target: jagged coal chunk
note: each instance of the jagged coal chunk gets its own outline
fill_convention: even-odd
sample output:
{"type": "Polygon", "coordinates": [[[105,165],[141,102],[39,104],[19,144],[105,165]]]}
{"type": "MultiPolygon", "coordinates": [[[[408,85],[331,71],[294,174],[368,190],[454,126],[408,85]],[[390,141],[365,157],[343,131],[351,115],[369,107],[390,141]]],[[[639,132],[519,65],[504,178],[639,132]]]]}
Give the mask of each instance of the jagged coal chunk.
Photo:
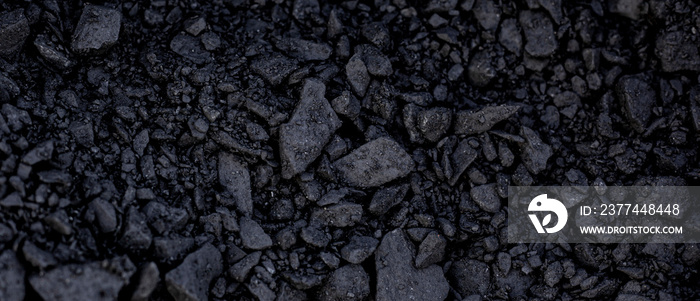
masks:
{"type": "Polygon", "coordinates": [[[220,152],[218,158],[218,168],[219,182],[233,197],[232,202],[222,197],[221,201],[223,205],[232,205],[235,203],[237,210],[247,216],[251,215],[253,211],[253,203],[251,193],[251,184],[249,170],[239,157],[227,152],[220,152]]]}
{"type": "Polygon", "coordinates": [[[82,264],[76,264],[64,265],[42,274],[36,274],[29,277],[29,282],[34,290],[45,300],[55,300],[59,301],[78,300],[94,300],[101,301],[116,300],[121,289],[128,284],[131,276],[136,270],[136,268],[128,257],[123,256],[107,260],[82,264]]]}
{"type": "Polygon", "coordinates": [[[341,126],[341,122],[325,97],[326,86],[316,79],[307,79],[301,93],[301,98],[289,122],[280,126],[280,155],[282,159],[282,176],[288,179],[295,175],[304,171],[310,163],[314,161],[321,153],[325,145],[330,139],[335,131],[341,126]]]}
{"type": "Polygon", "coordinates": [[[523,163],[530,173],[534,174],[538,174],[546,169],[548,160],[553,154],[552,148],[548,144],[544,143],[536,132],[527,127],[522,127],[520,133],[524,140],[525,141],[520,143],[521,156],[523,163]]]}
{"type": "Polygon", "coordinates": [[[296,62],[280,54],[275,53],[275,54],[259,57],[251,62],[251,70],[261,76],[271,84],[276,86],[281,84],[283,80],[298,68],[298,66],[296,62]]]}
{"type": "Polygon", "coordinates": [[[272,246],[272,240],[270,236],[266,234],[260,225],[255,221],[247,217],[242,217],[240,221],[240,230],[241,240],[243,244],[243,247],[254,250],[260,250],[268,248],[272,246]]]}
{"type": "Polygon", "coordinates": [[[475,260],[465,259],[453,263],[453,264],[449,271],[454,286],[461,294],[466,296],[474,294],[478,294],[482,295],[487,293],[491,285],[491,276],[490,267],[485,263],[475,260]]]}
{"type": "Polygon", "coordinates": [[[29,24],[23,9],[16,9],[11,11],[7,11],[0,14],[0,41],[4,41],[0,46],[0,56],[5,57],[11,57],[21,50],[27,37],[29,36],[30,32],[29,24]]]}
{"type": "Polygon", "coordinates": [[[461,111],[456,114],[455,131],[458,134],[472,135],[481,133],[489,130],[498,123],[507,119],[514,114],[520,109],[520,106],[502,105],[504,106],[489,106],[477,111],[461,111]]]}
{"type": "Polygon", "coordinates": [[[349,300],[364,300],[370,295],[370,280],[369,276],[362,267],[363,266],[351,264],[342,267],[334,271],[330,277],[326,281],[318,296],[319,300],[349,300]]]}
{"type": "Polygon", "coordinates": [[[661,63],[661,67],[664,72],[674,72],[686,70],[689,71],[700,71],[700,53],[697,40],[691,38],[693,35],[683,31],[670,31],[661,33],[656,39],[655,52],[661,63]]]}
{"type": "Polygon", "coordinates": [[[117,43],[119,36],[121,25],[121,14],[117,10],[101,6],[93,5],[88,5],[84,7],[72,39],[72,50],[78,54],[89,55],[99,54],[104,52],[117,43]]]}
{"type": "Polygon", "coordinates": [[[388,138],[378,138],[361,146],[346,156],[333,163],[341,178],[350,185],[362,187],[371,187],[378,186],[391,181],[405,176],[412,171],[414,167],[414,163],[412,159],[399,144],[388,138]]]}
{"type": "Polygon", "coordinates": [[[558,49],[558,42],[556,38],[551,20],[544,13],[536,11],[522,11],[519,16],[519,21],[525,35],[526,42],[524,50],[533,57],[547,57],[553,54],[558,49]]]}
{"type": "Polygon", "coordinates": [[[415,246],[410,242],[402,230],[398,229],[386,234],[376,251],[375,255],[377,278],[377,300],[445,300],[449,291],[449,286],[440,267],[433,265],[423,269],[418,269],[414,267],[415,246]]]}
{"type": "Polygon", "coordinates": [[[215,247],[210,244],[205,244],[203,247],[187,256],[183,262],[176,268],[172,270],[165,275],[165,279],[168,291],[176,301],[193,300],[208,300],[209,288],[211,281],[220,275],[223,270],[223,265],[221,253],[215,247]]]}
{"type": "Polygon", "coordinates": [[[644,132],[651,117],[652,108],[656,103],[656,93],[643,75],[632,75],[623,77],[619,80],[616,89],[618,98],[625,114],[633,129],[640,133],[644,132]]]}
{"type": "Polygon", "coordinates": [[[311,220],[317,222],[322,225],[337,227],[346,227],[355,225],[362,217],[363,210],[361,205],[352,203],[341,203],[318,209],[312,213],[311,220]]]}
{"type": "Polygon", "coordinates": [[[0,255],[0,299],[10,301],[20,301],[25,299],[25,271],[18,259],[15,253],[11,250],[5,250],[0,255]]]}

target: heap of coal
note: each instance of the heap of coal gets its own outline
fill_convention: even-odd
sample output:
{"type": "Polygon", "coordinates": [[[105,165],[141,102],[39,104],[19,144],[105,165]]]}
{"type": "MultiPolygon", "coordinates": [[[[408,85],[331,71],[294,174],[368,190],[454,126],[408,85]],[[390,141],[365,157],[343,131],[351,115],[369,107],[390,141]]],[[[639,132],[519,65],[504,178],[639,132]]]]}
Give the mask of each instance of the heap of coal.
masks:
{"type": "Polygon", "coordinates": [[[697,186],[700,173],[697,148],[700,131],[700,41],[697,36],[700,6],[689,0],[496,1],[492,0],[367,1],[267,0],[27,1],[0,1],[0,300],[501,300],[698,300],[698,244],[508,244],[506,238],[508,185],[632,185],[640,181],[697,186]]]}

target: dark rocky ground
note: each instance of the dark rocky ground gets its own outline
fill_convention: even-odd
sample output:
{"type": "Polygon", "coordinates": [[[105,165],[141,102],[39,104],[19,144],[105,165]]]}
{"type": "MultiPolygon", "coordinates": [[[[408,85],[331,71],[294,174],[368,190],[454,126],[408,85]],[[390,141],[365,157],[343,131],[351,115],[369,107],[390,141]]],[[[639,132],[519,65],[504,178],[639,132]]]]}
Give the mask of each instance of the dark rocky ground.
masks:
{"type": "Polygon", "coordinates": [[[698,268],[700,250],[697,244],[508,244],[505,237],[507,185],[628,185],[639,183],[697,186],[700,173],[696,143],[700,129],[700,7],[688,0],[626,0],[592,1],[394,0],[318,2],[314,0],[165,0],[106,2],[9,0],[0,3],[0,300],[446,300],[697,300],[700,296],[698,268]]]}

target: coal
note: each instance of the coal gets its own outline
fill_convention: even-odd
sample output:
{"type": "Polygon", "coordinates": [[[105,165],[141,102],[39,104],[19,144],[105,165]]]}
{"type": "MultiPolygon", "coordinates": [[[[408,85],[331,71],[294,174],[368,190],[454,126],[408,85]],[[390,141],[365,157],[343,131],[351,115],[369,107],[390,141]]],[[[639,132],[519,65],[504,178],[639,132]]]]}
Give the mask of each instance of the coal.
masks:
{"type": "Polygon", "coordinates": [[[319,300],[365,300],[370,294],[370,280],[369,276],[361,266],[350,264],[342,267],[334,271],[332,275],[327,280],[318,297],[319,300]]]}
{"type": "Polygon", "coordinates": [[[24,300],[26,295],[25,288],[25,271],[18,259],[15,253],[11,250],[5,250],[0,255],[0,296],[2,300],[15,301],[24,300]]]}
{"type": "Polygon", "coordinates": [[[24,259],[30,263],[35,267],[44,270],[50,267],[55,266],[58,262],[52,254],[38,247],[30,241],[26,241],[22,248],[22,252],[24,259]]]}
{"type": "Polygon", "coordinates": [[[618,98],[626,116],[634,130],[641,133],[645,131],[650,120],[652,107],[656,105],[656,93],[644,77],[643,75],[624,76],[619,80],[616,89],[618,98]]]}
{"type": "Polygon", "coordinates": [[[253,203],[251,193],[251,183],[249,171],[247,167],[241,159],[230,153],[226,152],[220,152],[218,159],[218,163],[219,183],[232,195],[233,201],[222,199],[223,205],[231,205],[235,204],[238,211],[247,216],[251,215],[253,210],[253,203]]]}
{"type": "Polygon", "coordinates": [[[315,210],[311,216],[311,221],[325,226],[342,227],[347,227],[355,225],[362,218],[363,210],[361,205],[352,203],[340,203],[315,210]]]}
{"type": "Polygon", "coordinates": [[[348,244],[343,247],[340,252],[343,259],[351,263],[355,264],[359,264],[363,262],[373,254],[377,247],[379,243],[379,241],[371,237],[365,236],[353,236],[348,243],[348,244]]]}
{"type": "Polygon", "coordinates": [[[553,25],[550,18],[542,12],[534,11],[522,11],[519,16],[519,20],[520,24],[523,29],[526,42],[524,48],[527,53],[534,57],[546,57],[553,54],[558,49],[558,42],[554,33],[553,25]]]}
{"type": "Polygon", "coordinates": [[[80,19],[73,34],[71,47],[73,51],[79,54],[87,55],[91,55],[103,53],[116,44],[119,38],[121,23],[121,15],[119,11],[106,7],[94,5],[86,5],[83,9],[80,19]]]}
{"type": "Polygon", "coordinates": [[[131,275],[135,273],[136,268],[128,257],[119,257],[99,262],[94,262],[83,264],[77,264],[63,265],[42,274],[36,274],[29,277],[29,283],[36,292],[45,300],[116,300],[122,287],[128,284],[131,275]]]}
{"type": "Polygon", "coordinates": [[[455,121],[455,132],[458,134],[473,135],[487,131],[494,127],[498,123],[507,119],[518,111],[521,107],[517,106],[511,106],[507,105],[505,106],[489,106],[477,111],[461,111],[456,114],[455,121]]]}
{"type": "Polygon", "coordinates": [[[266,234],[260,225],[255,221],[247,217],[242,217],[240,220],[240,231],[241,239],[243,247],[254,250],[260,250],[268,248],[272,245],[272,240],[270,236],[266,234]]]}
{"type": "Polygon", "coordinates": [[[144,301],[148,300],[151,295],[156,288],[160,280],[160,273],[157,265],[152,262],[148,262],[141,267],[138,273],[138,282],[131,298],[132,301],[144,301]]]}
{"type": "Polygon", "coordinates": [[[433,264],[439,263],[443,258],[447,244],[447,240],[436,231],[429,232],[420,244],[415,260],[415,266],[418,268],[426,268],[433,264]]]}
{"type": "Polygon", "coordinates": [[[394,141],[388,138],[379,138],[363,145],[344,157],[333,163],[339,173],[341,178],[350,185],[362,187],[369,187],[378,186],[404,176],[408,174],[414,167],[413,161],[403,148],[394,141]]]}
{"type": "Polygon", "coordinates": [[[215,247],[210,244],[206,244],[198,250],[188,255],[182,263],[176,268],[166,273],[165,278],[167,289],[174,299],[178,301],[185,300],[208,300],[209,286],[212,280],[218,276],[223,270],[222,258],[221,254],[215,247]]]}
{"type": "Polygon", "coordinates": [[[325,98],[326,86],[317,80],[307,80],[304,85],[300,99],[291,118],[288,123],[281,125],[280,130],[280,153],[282,158],[283,176],[288,179],[295,175],[304,171],[308,165],[320,155],[326,143],[328,143],[333,134],[340,126],[341,122],[325,98]]]}
{"type": "Polygon", "coordinates": [[[357,53],[351,57],[347,64],[345,68],[347,79],[351,87],[356,94],[361,97],[365,96],[370,80],[369,73],[367,67],[363,61],[361,54],[357,53]]]}
{"type": "Polygon", "coordinates": [[[466,296],[474,294],[485,295],[491,286],[491,274],[490,267],[485,263],[475,260],[465,259],[453,263],[448,273],[451,277],[451,279],[455,288],[461,294],[466,296]]]}
{"type": "Polygon", "coordinates": [[[29,24],[23,9],[17,9],[10,11],[6,11],[0,14],[0,40],[4,41],[2,45],[0,45],[0,56],[5,57],[11,57],[18,53],[23,47],[25,41],[30,33],[29,24]]]}
{"type": "Polygon", "coordinates": [[[521,134],[525,141],[520,144],[521,153],[521,158],[528,171],[536,175],[546,169],[548,160],[553,154],[552,147],[542,141],[538,134],[531,129],[526,127],[521,127],[521,134]]]}
{"type": "Polygon", "coordinates": [[[231,266],[228,271],[228,275],[238,282],[244,282],[251,269],[259,263],[262,253],[259,251],[253,252],[247,255],[239,261],[231,266]]]}
{"type": "Polygon", "coordinates": [[[398,229],[386,234],[376,251],[375,256],[377,275],[377,300],[393,300],[397,299],[406,300],[414,299],[421,300],[443,300],[447,297],[449,286],[440,267],[433,265],[423,269],[416,269],[414,265],[415,247],[408,239],[402,230],[398,229]]]}

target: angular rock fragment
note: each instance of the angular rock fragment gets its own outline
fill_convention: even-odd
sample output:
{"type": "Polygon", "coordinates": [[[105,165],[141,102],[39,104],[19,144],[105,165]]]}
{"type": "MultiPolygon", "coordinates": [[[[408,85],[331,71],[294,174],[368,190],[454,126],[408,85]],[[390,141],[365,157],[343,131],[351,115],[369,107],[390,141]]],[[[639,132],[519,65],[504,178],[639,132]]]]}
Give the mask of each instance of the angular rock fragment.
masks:
{"type": "Polygon", "coordinates": [[[515,19],[507,19],[502,22],[500,31],[499,36],[499,41],[502,46],[509,51],[515,53],[516,55],[520,55],[522,50],[522,35],[519,27],[515,19]]]}
{"type": "Polygon", "coordinates": [[[452,120],[452,112],[447,108],[433,108],[420,112],[417,117],[417,127],[428,141],[433,142],[440,140],[450,127],[452,120]]]}
{"type": "Polygon", "coordinates": [[[72,226],[71,226],[69,218],[67,214],[64,210],[59,210],[55,212],[50,214],[44,218],[44,221],[56,231],[60,234],[68,236],[72,234],[73,232],[72,226]]]}
{"type": "Polygon", "coordinates": [[[314,15],[318,15],[320,12],[320,6],[318,0],[295,0],[293,4],[292,10],[292,14],[298,21],[303,21],[310,16],[314,15]]]}
{"type": "Polygon", "coordinates": [[[247,255],[236,263],[231,266],[228,271],[228,275],[238,282],[244,282],[247,276],[251,269],[259,263],[262,253],[263,252],[257,251],[247,255]]]}
{"type": "Polygon", "coordinates": [[[114,206],[110,203],[101,198],[97,198],[88,205],[88,211],[86,214],[86,219],[95,221],[99,228],[103,233],[110,233],[115,231],[117,226],[117,219],[116,212],[114,206]]]}
{"type": "Polygon", "coordinates": [[[323,231],[314,226],[310,226],[308,227],[304,227],[300,232],[300,237],[308,244],[317,248],[323,248],[327,246],[330,241],[330,237],[323,231]]]}
{"type": "Polygon", "coordinates": [[[269,287],[266,283],[262,281],[255,276],[253,276],[250,281],[245,284],[246,287],[251,294],[256,297],[257,300],[262,301],[274,301],[276,296],[274,292],[269,287]]]}
{"type": "Polygon", "coordinates": [[[474,15],[478,21],[481,26],[486,30],[494,30],[498,27],[500,20],[501,14],[501,10],[493,0],[476,0],[475,4],[473,8],[474,15]]]}
{"type": "Polygon", "coordinates": [[[618,82],[616,89],[617,95],[625,114],[633,129],[640,133],[644,132],[651,117],[651,111],[656,102],[656,94],[654,90],[643,75],[632,75],[622,77],[618,82]]]}
{"type": "Polygon", "coordinates": [[[312,213],[311,220],[316,221],[325,226],[342,227],[347,227],[355,225],[362,217],[363,211],[361,204],[347,203],[341,203],[318,209],[312,213]]]}
{"type": "Polygon", "coordinates": [[[381,188],[375,192],[369,205],[368,209],[372,214],[376,215],[380,215],[384,214],[389,211],[392,207],[400,203],[404,198],[409,188],[408,184],[394,186],[381,188]]]}
{"type": "Polygon", "coordinates": [[[282,161],[282,176],[287,179],[304,171],[321,153],[335,131],[341,126],[341,122],[325,97],[325,85],[318,80],[310,79],[305,82],[301,97],[289,122],[280,126],[280,154],[282,161]]]}
{"type": "Polygon", "coordinates": [[[448,182],[452,187],[456,184],[461,176],[471,163],[475,160],[479,153],[469,145],[469,141],[463,138],[459,143],[450,157],[453,167],[453,173],[451,178],[449,178],[448,182]]]}
{"type": "Polygon", "coordinates": [[[325,301],[345,300],[349,301],[360,300],[364,300],[370,295],[370,280],[369,276],[362,267],[363,266],[351,264],[342,267],[334,271],[326,281],[324,286],[319,292],[318,300],[325,301]]]}
{"type": "Polygon", "coordinates": [[[472,188],[470,192],[472,200],[482,209],[487,212],[494,213],[499,211],[501,206],[499,197],[496,190],[496,184],[487,184],[485,185],[477,186],[472,188]]]}
{"type": "Polygon", "coordinates": [[[297,63],[294,61],[280,54],[274,54],[260,57],[252,61],[250,67],[253,72],[261,76],[271,84],[275,86],[280,85],[285,78],[294,71],[298,69],[297,63]]]}
{"type": "Polygon", "coordinates": [[[341,179],[353,186],[364,187],[375,187],[391,181],[405,176],[412,171],[415,165],[412,159],[400,145],[394,141],[386,137],[382,137],[369,142],[359,147],[349,154],[338,160],[333,163],[335,169],[339,172],[341,179]]]}
{"type": "Polygon", "coordinates": [[[415,248],[400,228],[386,234],[375,253],[377,280],[376,300],[380,301],[391,300],[443,300],[448,296],[449,286],[441,268],[435,265],[422,269],[416,269],[413,264],[414,260],[415,248]]]}
{"type": "Polygon", "coordinates": [[[209,287],[212,280],[220,275],[223,270],[223,263],[221,253],[215,247],[210,244],[206,244],[198,250],[188,255],[180,265],[166,274],[165,278],[167,289],[176,301],[195,300],[201,301],[208,300],[209,287]]]}
{"type": "Polygon", "coordinates": [[[34,45],[41,56],[49,63],[55,67],[61,69],[67,70],[76,64],[65,52],[61,47],[59,47],[47,37],[43,34],[39,34],[34,41],[34,45]]]}
{"type": "Polygon", "coordinates": [[[29,277],[29,282],[36,292],[45,300],[65,301],[74,300],[89,300],[102,301],[117,300],[119,293],[123,287],[127,285],[132,274],[135,272],[136,268],[128,257],[124,256],[98,262],[94,262],[83,264],[73,264],[61,266],[45,273],[33,275],[29,277]]]}
{"type": "Polygon", "coordinates": [[[369,45],[363,45],[363,60],[369,73],[376,76],[389,76],[393,74],[393,70],[391,62],[387,56],[383,54],[380,50],[373,46],[369,45]]]}
{"type": "Polygon", "coordinates": [[[682,31],[671,31],[658,34],[655,45],[655,53],[661,63],[661,69],[665,72],[690,71],[700,71],[700,51],[698,47],[700,45],[696,39],[694,34],[682,31]]]}
{"type": "Polygon", "coordinates": [[[431,231],[425,238],[421,243],[418,249],[418,252],[415,259],[415,266],[418,268],[426,268],[433,264],[440,262],[443,258],[446,245],[447,247],[447,240],[441,235],[436,231],[431,231]]]}
{"type": "Polygon", "coordinates": [[[87,5],[84,8],[72,38],[72,48],[74,52],[84,55],[91,55],[103,53],[115,44],[118,40],[121,26],[121,14],[117,10],[101,6],[93,5],[87,5]]]}
{"type": "Polygon", "coordinates": [[[30,30],[28,21],[24,14],[24,9],[16,9],[11,11],[7,11],[0,14],[0,41],[4,41],[0,45],[0,57],[4,57],[8,58],[19,52],[23,46],[26,39],[29,36],[30,30]]]}
{"type": "Polygon", "coordinates": [[[159,270],[157,266],[154,262],[148,262],[141,267],[138,277],[139,281],[136,286],[136,288],[132,294],[131,301],[147,301],[150,297],[153,292],[156,288],[160,279],[160,274],[159,270]]]}
{"type": "Polygon", "coordinates": [[[152,241],[152,234],[146,222],[145,216],[135,207],[131,207],[127,213],[123,232],[119,242],[123,246],[127,248],[139,250],[148,249],[152,241]]]}
{"type": "Polygon", "coordinates": [[[525,166],[531,173],[536,175],[545,169],[547,165],[547,161],[553,154],[552,148],[541,140],[538,133],[527,127],[522,126],[520,134],[524,139],[524,142],[519,143],[522,161],[525,166]]]}
{"type": "Polygon", "coordinates": [[[642,7],[641,7],[644,2],[643,0],[608,0],[608,7],[610,12],[635,20],[637,20],[640,18],[642,11],[642,7]]]}
{"type": "Polygon", "coordinates": [[[90,147],[94,145],[94,132],[91,123],[87,122],[80,121],[76,121],[70,124],[70,130],[76,142],[77,142],[85,147],[90,147]]]}
{"type": "Polygon", "coordinates": [[[34,244],[30,241],[25,241],[22,250],[23,255],[26,261],[30,263],[34,266],[42,270],[55,265],[58,263],[52,254],[46,251],[41,249],[34,244]]]}
{"type": "Polygon", "coordinates": [[[174,237],[157,237],[153,239],[154,249],[154,253],[155,257],[162,261],[172,261],[181,259],[194,245],[194,238],[189,237],[172,236],[174,237]]]}
{"type": "Polygon", "coordinates": [[[489,130],[498,123],[508,118],[519,110],[521,106],[505,105],[499,106],[489,106],[477,111],[461,111],[456,114],[454,130],[456,134],[473,135],[481,133],[489,130]]]}
{"type": "Polygon", "coordinates": [[[320,43],[296,38],[287,38],[279,40],[275,44],[275,46],[288,55],[307,61],[320,61],[328,59],[333,49],[328,45],[324,43],[320,43]]]}
{"type": "Polygon", "coordinates": [[[54,150],[54,144],[52,140],[50,140],[39,144],[25,155],[22,159],[22,162],[31,165],[38,163],[43,161],[50,160],[54,150]]]}
{"type": "Polygon", "coordinates": [[[359,264],[365,261],[368,257],[372,255],[376,249],[379,242],[377,239],[367,236],[353,236],[350,240],[350,242],[341,249],[341,254],[342,258],[351,263],[355,264],[359,264]]]}
{"type": "MultiPolygon", "coordinates": [[[[250,175],[247,167],[239,157],[227,152],[220,152],[218,158],[218,166],[219,182],[231,195],[239,212],[246,216],[252,215],[253,209],[253,202],[251,194],[251,188],[250,175]]],[[[233,205],[225,201],[224,206],[233,205]]]]}
{"type": "Polygon", "coordinates": [[[11,250],[8,249],[0,253],[0,300],[15,301],[21,301],[25,299],[25,272],[15,253],[11,250]]]}
{"type": "Polygon", "coordinates": [[[519,20],[520,24],[524,31],[526,42],[525,47],[525,51],[533,57],[547,57],[554,53],[558,47],[558,42],[554,33],[553,25],[548,16],[541,12],[533,11],[523,11],[520,13],[519,20]]]}
{"type": "Polygon", "coordinates": [[[260,225],[256,222],[249,218],[245,216],[240,219],[240,234],[243,247],[254,250],[260,250],[268,248],[272,246],[272,240],[270,236],[266,234],[260,225]]]}
{"type": "Polygon", "coordinates": [[[464,259],[453,263],[448,273],[454,286],[461,295],[466,296],[476,294],[482,295],[486,294],[491,286],[491,275],[489,266],[485,263],[476,260],[468,259],[464,259]]]}
{"type": "Polygon", "coordinates": [[[150,201],[142,210],[149,225],[159,234],[177,231],[186,225],[189,218],[187,211],[181,208],[167,206],[157,201],[150,201]]]}
{"type": "Polygon", "coordinates": [[[476,53],[470,62],[467,69],[467,74],[471,82],[472,83],[477,86],[482,87],[486,86],[496,76],[496,72],[495,68],[491,65],[491,59],[488,52],[484,51],[479,51],[481,52],[476,53]]]}
{"type": "Polygon", "coordinates": [[[183,33],[177,35],[171,40],[170,45],[170,49],[174,52],[181,56],[190,60],[196,64],[203,64],[211,59],[211,54],[203,48],[200,39],[183,33]]]}
{"type": "Polygon", "coordinates": [[[370,77],[366,66],[362,59],[360,54],[357,53],[351,57],[347,64],[345,69],[348,82],[349,82],[351,87],[356,94],[361,97],[364,97],[365,94],[370,81],[370,77]]]}

